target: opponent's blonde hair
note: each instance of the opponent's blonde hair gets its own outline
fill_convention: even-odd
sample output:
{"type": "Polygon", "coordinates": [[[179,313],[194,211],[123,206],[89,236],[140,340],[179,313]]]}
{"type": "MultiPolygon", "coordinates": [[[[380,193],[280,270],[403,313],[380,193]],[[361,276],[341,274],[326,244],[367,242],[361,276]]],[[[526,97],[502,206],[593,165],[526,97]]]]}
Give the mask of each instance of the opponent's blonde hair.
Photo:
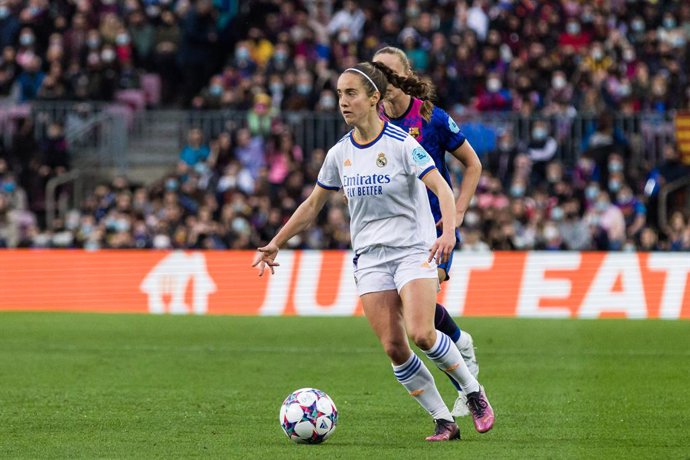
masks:
{"type": "Polygon", "coordinates": [[[420,113],[427,122],[430,120],[434,105],[432,101],[436,95],[435,88],[431,82],[418,76],[412,69],[409,59],[403,50],[398,47],[387,46],[378,50],[374,55],[374,57],[381,54],[388,54],[396,56],[400,60],[406,75],[399,76],[388,67],[379,62],[372,63],[386,75],[389,82],[400,89],[406,94],[421,99],[423,102],[420,113]]]}

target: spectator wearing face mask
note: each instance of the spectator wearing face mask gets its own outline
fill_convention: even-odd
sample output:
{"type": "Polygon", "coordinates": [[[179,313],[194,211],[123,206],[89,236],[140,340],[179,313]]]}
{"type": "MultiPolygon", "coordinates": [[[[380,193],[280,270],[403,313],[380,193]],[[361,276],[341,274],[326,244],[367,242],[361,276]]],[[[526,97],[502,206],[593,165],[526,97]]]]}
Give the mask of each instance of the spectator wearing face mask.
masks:
{"type": "Polygon", "coordinates": [[[628,150],[628,142],[624,135],[619,128],[614,127],[614,120],[612,115],[608,112],[604,112],[598,118],[595,129],[590,129],[589,133],[585,135],[583,142],[583,155],[592,158],[595,162],[601,174],[601,179],[606,182],[609,171],[608,163],[610,158],[615,155],[619,156],[621,165],[623,156],[628,150]]]}
{"type": "Polygon", "coordinates": [[[19,75],[16,82],[18,98],[18,102],[27,102],[35,99],[46,75],[41,69],[41,58],[36,55],[28,56],[24,69],[19,75]]]}
{"type": "Polygon", "coordinates": [[[247,41],[252,61],[256,63],[260,67],[264,67],[268,62],[274,53],[274,46],[269,40],[265,38],[263,31],[257,27],[251,27],[247,34],[248,39],[247,41]]]}
{"type": "Polygon", "coordinates": [[[343,7],[334,14],[327,28],[328,32],[331,36],[335,35],[345,27],[349,32],[351,39],[355,42],[359,41],[361,37],[363,27],[366,21],[365,15],[362,9],[358,6],[356,1],[352,0],[347,0],[343,2],[343,7]]]}
{"type": "Polygon", "coordinates": [[[624,216],[626,228],[626,235],[630,238],[637,239],[641,231],[646,224],[647,218],[647,209],[643,202],[635,196],[629,186],[625,185],[616,193],[616,206],[620,209],[624,216]]]}
{"type": "Polygon", "coordinates": [[[266,75],[281,74],[287,71],[291,65],[290,61],[291,57],[290,46],[286,43],[278,43],[275,47],[272,55],[266,65],[266,75]]]}
{"type": "Polygon", "coordinates": [[[532,128],[530,140],[527,146],[527,151],[533,164],[531,178],[532,184],[538,184],[543,182],[546,178],[546,165],[555,158],[558,150],[558,142],[550,134],[549,126],[547,122],[543,120],[536,120],[532,128]]]}
{"type": "Polygon", "coordinates": [[[321,93],[319,100],[315,109],[318,112],[335,112],[338,108],[337,99],[334,92],[329,89],[324,89],[321,93]]]}
{"type": "Polygon", "coordinates": [[[593,205],[585,215],[585,220],[594,231],[594,236],[597,241],[597,249],[606,250],[620,250],[626,240],[626,229],[625,220],[622,211],[617,207],[611,203],[609,195],[606,191],[601,191],[593,205]]]}
{"type": "Polygon", "coordinates": [[[605,72],[609,70],[614,62],[611,56],[607,54],[602,43],[600,42],[594,42],[591,47],[588,55],[587,54],[582,62],[582,68],[594,74],[603,71],[605,72]]]}
{"type": "Polygon", "coordinates": [[[617,193],[625,186],[626,182],[623,173],[619,171],[615,171],[610,173],[607,180],[607,189],[612,196],[616,196],[617,193]]]}
{"type": "Polygon", "coordinates": [[[584,48],[588,47],[591,41],[591,36],[588,31],[583,31],[580,22],[575,18],[570,18],[566,23],[565,31],[559,35],[559,45],[561,48],[568,47],[572,47],[577,52],[584,48]]]}
{"type": "Polygon", "coordinates": [[[554,104],[569,104],[573,97],[574,90],[572,84],[568,81],[565,72],[558,70],[553,73],[551,80],[551,86],[547,91],[546,96],[545,105],[554,104]]]}
{"type": "Polygon", "coordinates": [[[583,202],[587,211],[594,206],[597,198],[601,190],[600,186],[598,182],[592,180],[586,184],[586,186],[583,190],[583,202]]]}
{"type": "Polygon", "coordinates": [[[205,110],[217,110],[221,108],[223,104],[223,98],[225,91],[223,77],[220,75],[214,75],[210,80],[209,85],[201,91],[201,93],[192,100],[192,107],[205,110]]]}
{"type": "Polygon", "coordinates": [[[462,245],[461,243],[461,251],[466,252],[483,252],[490,251],[490,247],[486,242],[482,240],[481,233],[481,216],[474,210],[470,210],[465,215],[462,227],[460,228],[462,245]]]}
{"type": "Polygon", "coordinates": [[[100,93],[105,100],[112,100],[115,92],[118,88],[121,69],[121,65],[117,59],[117,54],[115,49],[112,45],[108,44],[103,46],[100,55],[100,73],[101,71],[100,93]]]}
{"type": "Polygon", "coordinates": [[[290,89],[283,102],[283,109],[287,111],[293,111],[306,110],[314,106],[316,101],[313,83],[313,75],[308,70],[301,70],[297,75],[295,85],[290,89]]]}
{"type": "Polygon", "coordinates": [[[26,211],[28,208],[28,201],[27,194],[21,186],[17,182],[15,175],[9,172],[0,178],[0,193],[3,193],[7,197],[10,208],[17,211],[26,211]]]}
{"type": "Polygon", "coordinates": [[[678,21],[672,11],[666,11],[663,15],[660,26],[657,30],[656,34],[659,41],[674,48],[683,48],[687,40],[686,37],[685,32],[682,28],[678,27],[678,21]]]}
{"type": "Polygon", "coordinates": [[[556,222],[551,221],[547,221],[542,228],[535,249],[539,250],[554,251],[563,250],[567,249],[565,242],[563,240],[556,222]]]}
{"type": "Polygon", "coordinates": [[[254,102],[247,115],[247,123],[252,136],[260,136],[265,139],[271,134],[273,126],[278,122],[279,110],[272,105],[271,97],[265,93],[259,93],[254,98],[254,102]]]}
{"type": "Polygon", "coordinates": [[[512,107],[512,96],[510,90],[503,87],[503,83],[499,75],[495,73],[488,73],[485,87],[477,99],[476,104],[476,109],[483,112],[502,111],[509,111],[512,107]]]}
{"type": "Polygon", "coordinates": [[[499,132],[495,150],[484,157],[490,171],[500,180],[504,187],[508,186],[513,175],[515,160],[518,154],[518,147],[510,128],[505,128],[499,132]]]}
{"type": "Polygon", "coordinates": [[[631,44],[635,45],[644,41],[645,34],[646,30],[646,25],[645,21],[643,17],[639,15],[635,15],[629,23],[630,27],[628,29],[626,37],[631,44]]]}
{"type": "Polygon", "coordinates": [[[637,69],[640,62],[637,58],[636,52],[634,47],[629,45],[623,47],[621,53],[621,58],[623,62],[620,65],[623,71],[624,76],[632,81],[637,73],[637,69]]]}
{"type": "Polygon", "coordinates": [[[570,199],[562,204],[563,216],[561,220],[557,221],[558,225],[558,229],[565,245],[568,250],[587,250],[591,248],[591,235],[589,231],[587,223],[581,218],[580,209],[580,202],[576,199],[570,199]]]}
{"type": "Polygon", "coordinates": [[[525,179],[521,177],[514,177],[509,187],[509,191],[510,197],[514,199],[519,198],[524,198],[528,191],[528,185],[529,185],[525,179]]]}
{"type": "Polygon", "coordinates": [[[39,53],[44,52],[48,41],[48,37],[52,28],[52,19],[51,15],[50,4],[48,0],[33,0],[25,3],[25,7],[19,11],[19,19],[22,24],[33,29],[36,35],[36,42],[39,53]]]}
{"type": "Polygon", "coordinates": [[[249,41],[241,41],[236,46],[234,56],[231,61],[231,63],[238,72],[241,78],[251,78],[257,69],[257,64],[253,59],[251,52],[249,41]]]}
{"type": "Polygon", "coordinates": [[[33,58],[38,56],[40,52],[37,48],[36,41],[36,36],[31,28],[25,27],[21,29],[18,41],[18,46],[7,45],[15,49],[16,63],[22,67],[25,67],[33,58]]]}

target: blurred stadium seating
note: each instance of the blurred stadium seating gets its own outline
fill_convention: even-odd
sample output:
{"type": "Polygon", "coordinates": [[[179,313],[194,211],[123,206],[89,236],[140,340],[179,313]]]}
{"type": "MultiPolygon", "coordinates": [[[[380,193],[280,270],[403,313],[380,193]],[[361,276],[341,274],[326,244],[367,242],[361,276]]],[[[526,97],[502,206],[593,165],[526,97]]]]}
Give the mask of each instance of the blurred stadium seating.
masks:
{"type": "MultiPolygon", "coordinates": [[[[324,1],[152,0],[0,0],[0,247],[170,248],[245,249],[265,243],[310,191],[326,150],[347,131],[337,110],[333,83],[342,69],[372,56],[383,44],[404,48],[417,72],[431,79],[438,89],[437,104],[453,114],[482,159],[485,171],[463,227],[463,250],[515,249],[574,250],[690,250],[690,170],[689,119],[690,3],[665,0],[582,2],[571,0],[324,1]]],[[[314,227],[290,242],[293,248],[346,248],[349,244],[347,209],[336,195],[314,227]]],[[[463,177],[459,165],[451,162],[456,183],[463,177]]]]}

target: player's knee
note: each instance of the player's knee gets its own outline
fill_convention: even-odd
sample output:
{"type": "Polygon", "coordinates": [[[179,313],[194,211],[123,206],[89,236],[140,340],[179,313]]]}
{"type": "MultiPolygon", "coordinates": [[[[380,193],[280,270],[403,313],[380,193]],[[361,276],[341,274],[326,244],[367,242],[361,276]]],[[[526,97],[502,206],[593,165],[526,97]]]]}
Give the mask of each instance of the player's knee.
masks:
{"type": "Polygon", "coordinates": [[[392,362],[397,364],[401,364],[405,362],[409,357],[409,348],[405,342],[395,341],[388,341],[383,344],[384,350],[392,362]]]}
{"type": "Polygon", "coordinates": [[[429,350],[434,346],[435,342],[435,334],[433,329],[423,328],[419,328],[409,332],[410,338],[420,349],[425,350],[429,350]]]}

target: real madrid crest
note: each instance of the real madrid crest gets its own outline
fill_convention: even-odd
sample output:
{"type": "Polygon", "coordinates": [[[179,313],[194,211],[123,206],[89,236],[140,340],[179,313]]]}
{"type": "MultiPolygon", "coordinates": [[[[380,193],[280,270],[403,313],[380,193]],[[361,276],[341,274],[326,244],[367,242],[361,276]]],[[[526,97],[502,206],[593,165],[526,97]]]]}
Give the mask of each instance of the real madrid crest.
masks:
{"type": "Polygon", "coordinates": [[[387,162],[387,159],[384,153],[382,152],[380,153],[379,153],[377,158],[376,160],[376,164],[378,167],[382,167],[386,166],[387,162]]]}

